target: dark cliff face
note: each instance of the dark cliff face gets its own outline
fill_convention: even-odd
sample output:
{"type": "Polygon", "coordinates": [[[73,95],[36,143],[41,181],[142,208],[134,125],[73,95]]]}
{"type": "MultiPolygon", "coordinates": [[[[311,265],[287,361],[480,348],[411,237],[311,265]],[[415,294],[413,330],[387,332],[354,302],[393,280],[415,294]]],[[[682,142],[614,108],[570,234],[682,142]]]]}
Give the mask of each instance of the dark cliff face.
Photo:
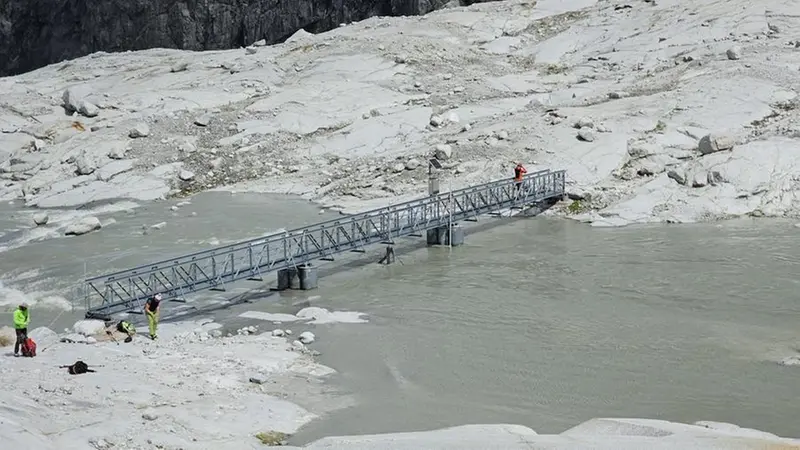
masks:
{"type": "Polygon", "coordinates": [[[301,28],[313,33],[329,30],[343,23],[360,20],[377,15],[391,16],[424,14],[447,4],[449,0],[94,0],[0,0],[0,76],[22,73],[53,63],[82,56],[99,51],[112,52],[153,48],[173,48],[191,50],[215,50],[241,47],[264,38],[268,43],[279,43],[301,28]]]}

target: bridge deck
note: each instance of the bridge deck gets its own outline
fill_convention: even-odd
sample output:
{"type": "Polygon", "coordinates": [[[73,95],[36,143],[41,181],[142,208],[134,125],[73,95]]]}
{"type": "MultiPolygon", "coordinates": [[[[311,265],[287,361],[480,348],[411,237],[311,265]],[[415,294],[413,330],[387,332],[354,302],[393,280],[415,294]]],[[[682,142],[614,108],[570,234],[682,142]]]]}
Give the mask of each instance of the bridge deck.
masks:
{"type": "Polygon", "coordinates": [[[363,251],[364,247],[381,242],[390,243],[396,238],[420,233],[426,230],[465,220],[476,220],[478,216],[510,208],[535,204],[563,195],[565,191],[565,171],[544,170],[526,175],[519,190],[512,179],[496,181],[335,219],[293,230],[222,246],[113,273],[86,279],[83,288],[88,317],[106,317],[116,313],[142,309],[145,299],[157,292],[162,293],[165,301],[182,299],[189,293],[210,289],[224,290],[227,285],[239,280],[248,279],[261,281],[264,274],[318,260],[332,260],[336,254],[349,251],[363,251]]]}

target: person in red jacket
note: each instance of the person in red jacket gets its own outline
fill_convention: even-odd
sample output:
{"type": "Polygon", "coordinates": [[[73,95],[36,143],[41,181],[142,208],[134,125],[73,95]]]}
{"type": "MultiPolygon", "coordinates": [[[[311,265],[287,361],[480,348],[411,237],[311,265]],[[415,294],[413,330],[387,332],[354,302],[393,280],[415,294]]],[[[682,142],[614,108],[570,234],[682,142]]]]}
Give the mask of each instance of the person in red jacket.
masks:
{"type": "Polygon", "coordinates": [[[514,169],[514,179],[516,186],[516,190],[519,191],[522,185],[523,177],[527,172],[525,168],[521,163],[517,163],[514,169]]]}

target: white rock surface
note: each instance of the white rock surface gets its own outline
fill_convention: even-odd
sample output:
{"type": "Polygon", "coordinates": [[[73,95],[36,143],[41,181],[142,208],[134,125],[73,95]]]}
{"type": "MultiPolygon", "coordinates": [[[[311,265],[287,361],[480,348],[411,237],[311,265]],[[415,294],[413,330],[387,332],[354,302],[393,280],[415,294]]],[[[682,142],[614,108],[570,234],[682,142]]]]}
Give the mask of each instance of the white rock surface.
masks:
{"type": "Polygon", "coordinates": [[[540,435],[525,426],[504,424],[490,425],[467,425],[431,431],[360,436],[329,437],[313,442],[301,448],[312,450],[323,449],[395,450],[436,449],[446,450],[481,449],[527,450],[531,449],[598,450],[682,449],[727,450],[734,449],[797,448],[800,441],[780,438],[771,434],[716,422],[698,422],[695,426],[658,420],[601,418],[589,420],[558,435],[540,435]]]}
{"type": "MultiPolygon", "coordinates": [[[[800,216],[800,202],[791,201],[800,169],[792,155],[800,153],[799,52],[785,40],[800,35],[800,24],[792,19],[797,6],[790,1],[700,0],[691,3],[641,2],[619,11],[595,0],[542,0],[535,2],[494,2],[449,8],[420,17],[372,18],[311,37],[301,33],[279,45],[203,53],[161,49],[93,55],[0,80],[5,102],[16,109],[0,109],[0,162],[4,168],[0,198],[24,198],[27,205],[73,207],[94,200],[125,198],[148,200],[163,198],[179,183],[184,190],[223,189],[296,194],[350,212],[425,195],[427,182],[410,161],[424,162],[433,154],[453,166],[442,172],[442,184],[457,188],[510,176],[514,160],[541,168],[567,169],[567,190],[582,197],[594,225],[621,225],[640,222],[689,222],[745,215],[800,216]],[[723,131],[737,146],[703,155],[699,139],[723,131]],[[90,180],[111,158],[137,160],[136,166],[118,175],[90,180]],[[99,116],[65,118],[57,103],[78,111],[85,100],[99,108],[99,116]],[[658,152],[643,158],[628,155],[627,142],[648,141],[658,152]],[[82,176],[64,166],[75,163],[82,152],[95,164],[95,173],[82,176]],[[721,152],[731,159],[712,169],[706,160],[721,152]],[[665,176],[670,170],[691,180],[680,185],[665,176]],[[190,181],[180,181],[179,169],[196,174],[190,181]],[[758,164],[745,167],[740,158],[753,158],[758,164]],[[32,138],[44,142],[30,153],[32,138]],[[764,188],[752,190],[751,180],[759,180],[764,188]],[[585,139],[577,143],[575,125],[585,139]],[[174,171],[152,170],[169,164],[174,171]],[[78,81],[91,74],[91,85],[78,81]],[[743,147],[759,154],[739,153],[743,147]]],[[[564,203],[550,213],[572,216],[564,203]]]]}
{"type": "MultiPolygon", "coordinates": [[[[285,339],[265,335],[210,338],[199,323],[161,324],[158,342],[138,336],[130,343],[115,344],[107,339],[101,327],[98,335],[85,337],[80,345],[63,342],[50,330],[39,328],[30,331],[40,348],[36,358],[9,358],[10,367],[0,367],[0,384],[16,388],[0,390],[0,436],[4,448],[47,450],[64,449],[148,449],[152,448],[198,450],[213,448],[226,450],[262,448],[254,434],[271,431],[290,434],[317,416],[279,397],[310,401],[323,411],[337,406],[323,397],[320,376],[331,374],[332,370],[314,363],[308,355],[295,351],[285,339]],[[84,360],[96,373],[71,375],[61,366],[84,360]],[[256,373],[264,386],[248,381],[256,373]],[[92,338],[95,344],[86,344],[92,338]]],[[[77,330],[88,331],[82,324],[77,330]]]]}

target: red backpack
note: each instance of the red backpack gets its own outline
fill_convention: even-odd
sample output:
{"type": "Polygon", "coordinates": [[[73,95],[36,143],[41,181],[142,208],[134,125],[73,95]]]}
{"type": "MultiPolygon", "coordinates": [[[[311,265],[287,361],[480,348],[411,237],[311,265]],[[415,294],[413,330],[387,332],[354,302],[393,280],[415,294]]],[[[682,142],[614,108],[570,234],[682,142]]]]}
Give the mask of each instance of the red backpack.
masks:
{"type": "Polygon", "coordinates": [[[36,351],[37,347],[35,342],[30,338],[26,338],[21,347],[22,356],[27,357],[36,357],[36,351]]]}

